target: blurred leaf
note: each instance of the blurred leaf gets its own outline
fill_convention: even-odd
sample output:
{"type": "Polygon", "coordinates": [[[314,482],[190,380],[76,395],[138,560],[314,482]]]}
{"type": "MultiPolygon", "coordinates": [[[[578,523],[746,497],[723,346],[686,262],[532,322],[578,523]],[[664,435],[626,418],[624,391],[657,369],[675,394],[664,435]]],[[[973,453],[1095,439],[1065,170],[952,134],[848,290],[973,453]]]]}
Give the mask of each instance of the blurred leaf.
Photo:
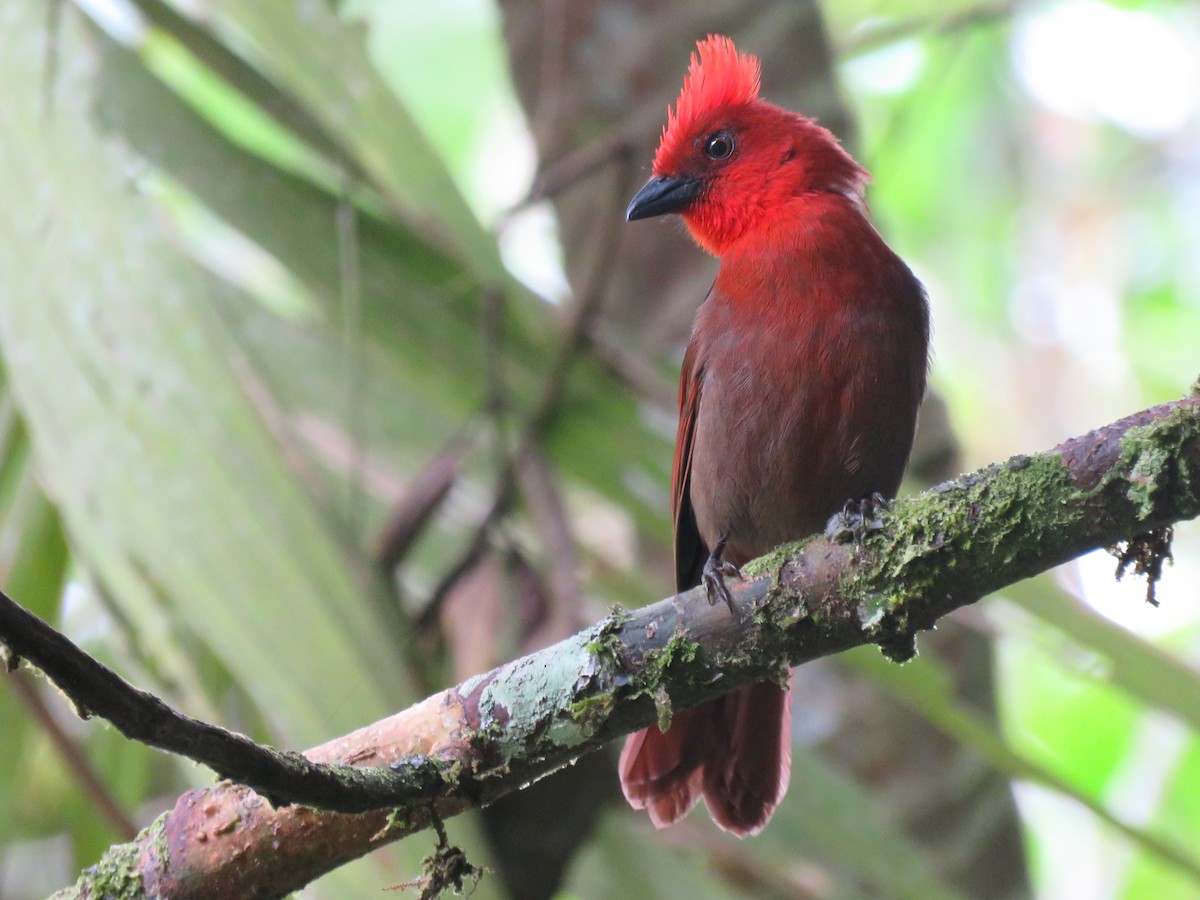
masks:
{"type": "MultiPolygon", "coordinates": [[[[0,682],[0,721],[5,723],[0,738],[0,765],[6,773],[22,772],[23,754],[30,730],[24,711],[18,704],[11,687],[0,682]]],[[[28,781],[6,776],[0,779],[0,808],[13,812],[0,817],[0,848],[24,832],[25,821],[15,811],[19,809],[18,800],[20,794],[28,788],[28,781]]]]}
{"type": "MultiPolygon", "coordinates": [[[[431,452],[481,406],[489,384],[479,323],[479,287],[474,277],[428,242],[424,233],[359,212],[357,258],[361,288],[361,327],[372,356],[367,362],[371,385],[361,417],[368,424],[401,420],[396,440],[384,441],[417,457],[431,452]]],[[[231,145],[152,78],[131,54],[103,40],[104,64],[100,81],[99,114],[106,127],[117,131],[228,224],[269,252],[307,287],[325,327],[335,333],[345,312],[339,307],[341,269],[336,231],[338,200],[321,189],[231,145]]],[[[643,484],[663,483],[669,471],[670,453],[665,437],[639,421],[633,399],[595,364],[583,357],[569,375],[564,398],[546,436],[557,466],[625,507],[641,521],[663,531],[666,521],[665,508],[648,504],[643,484]],[[621,433],[622,453],[597,453],[592,449],[621,433]]],[[[502,336],[505,385],[514,406],[529,406],[537,392],[555,339],[545,309],[519,291],[506,306],[507,327],[502,336]]],[[[274,383],[290,392],[310,390],[328,394],[341,383],[342,370],[322,383],[312,378],[277,378],[274,383]]],[[[264,340],[257,346],[274,360],[255,358],[279,372],[278,363],[305,364],[264,340]]],[[[344,396],[337,396],[335,407],[344,410],[344,396]]],[[[304,340],[327,341],[315,333],[304,340]]]]}
{"type": "MultiPolygon", "coordinates": [[[[37,483],[27,435],[4,382],[0,380],[0,586],[32,612],[50,621],[56,618],[66,578],[69,555],[56,510],[43,495],[37,483]]],[[[43,738],[24,707],[17,702],[15,689],[0,681],[0,773],[26,772],[31,752],[44,748],[43,738]]],[[[19,833],[30,821],[23,812],[41,805],[55,806],[37,793],[37,786],[28,778],[0,778],[0,809],[15,811],[0,817],[0,846],[4,845],[12,832],[19,833]]]]}
{"type": "MultiPolygon", "coordinates": [[[[1200,333],[1200,295],[1183,293],[1190,286],[1158,283],[1145,290],[1136,291],[1129,299],[1127,314],[1123,322],[1122,339],[1128,359],[1134,364],[1139,379],[1156,402],[1164,402],[1180,395],[1182,387],[1195,380],[1200,368],[1194,353],[1194,336],[1200,333]]],[[[1175,237],[1174,229],[1161,227],[1142,239],[1148,242],[1165,243],[1175,237]]],[[[1153,274],[1155,278],[1166,278],[1171,273],[1163,260],[1156,260],[1161,270],[1153,274]]],[[[1181,258],[1190,258],[1193,247],[1170,247],[1181,258]]]]}
{"type": "MultiPolygon", "coordinates": [[[[23,594],[9,583],[15,569],[21,568],[28,557],[28,544],[22,531],[26,516],[20,514],[21,504],[15,502],[23,493],[30,472],[27,441],[5,385],[0,384],[0,511],[0,582],[7,592],[20,598],[23,594]]],[[[0,721],[5,724],[0,730],[0,772],[13,773],[20,771],[25,747],[34,734],[25,711],[18,703],[14,689],[0,679],[0,721]]],[[[19,797],[28,790],[28,782],[22,779],[0,777],[0,809],[17,810],[19,797]]],[[[0,846],[4,845],[22,823],[18,815],[0,815],[0,846]]],[[[42,593],[31,591],[33,595],[24,600],[45,616],[53,607],[42,593]]]]}
{"type": "Polygon", "coordinates": [[[144,202],[128,194],[122,159],[84,128],[81,101],[85,101],[79,52],[64,48],[63,103],[54,121],[44,121],[38,103],[42,22],[16,20],[10,13],[1,54],[7,84],[23,86],[22,101],[3,105],[0,120],[6,134],[21,136],[0,147],[0,175],[4,195],[23,210],[21,218],[5,220],[0,266],[14,274],[0,289],[0,331],[12,389],[26,417],[47,487],[80,550],[122,606],[135,611],[166,602],[215,651],[293,742],[312,743],[374,718],[413,698],[386,635],[394,632],[359,601],[362,589],[350,576],[341,549],[287,471],[285,462],[228,368],[228,337],[202,289],[203,280],[163,242],[144,202]]]}
{"type": "Polygon", "coordinates": [[[508,280],[493,237],[486,233],[456,189],[443,163],[371,64],[363,41],[365,29],[342,22],[322,3],[298,5],[282,0],[264,0],[255,4],[218,0],[211,4],[216,23],[236,29],[239,39],[249,42],[254,60],[276,83],[299,99],[336,139],[340,140],[394,211],[401,214],[411,226],[424,228],[447,247],[453,247],[473,274],[485,284],[499,285],[508,280]]]}
{"type": "MultiPolygon", "coordinates": [[[[0,806],[11,812],[0,825],[0,844],[4,844],[9,829],[18,829],[25,835],[53,835],[67,822],[76,867],[87,864],[112,843],[114,836],[112,822],[95,807],[96,800],[80,786],[81,774],[49,738],[26,704],[14,705],[7,688],[0,699],[0,762],[6,772],[23,773],[22,778],[0,779],[0,806]]],[[[36,481],[28,440],[21,422],[15,416],[5,416],[0,488],[0,585],[27,608],[47,621],[57,621],[66,583],[70,556],[56,508],[49,502],[36,481]]],[[[79,751],[122,812],[135,811],[145,800],[152,773],[170,765],[168,758],[140,744],[132,744],[111,728],[93,729],[77,741],[79,751]]],[[[21,673],[29,688],[49,703],[49,713],[67,720],[66,739],[75,741],[70,713],[57,699],[54,692],[34,676],[21,673]]]]}
{"type": "MultiPolygon", "coordinates": [[[[157,30],[148,35],[143,50],[148,64],[160,77],[180,90],[186,90],[198,97],[197,110],[209,112],[209,121],[237,143],[276,159],[285,158],[301,168],[322,169],[312,150],[326,157],[344,172],[357,172],[356,166],[305,108],[213,36],[204,26],[191,21],[163,0],[131,0],[157,30]],[[156,40],[161,35],[170,35],[170,40],[156,40]],[[180,45],[188,52],[178,52],[180,45]]],[[[327,177],[337,173],[321,172],[327,177]]]]}
{"type": "MultiPolygon", "coordinates": [[[[369,0],[344,0],[338,8],[345,19],[360,17],[370,24],[366,40],[373,62],[454,175],[468,201],[478,206],[478,197],[472,197],[471,188],[480,186],[480,151],[508,162],[508,154],[494,152],[509,135],[512,98],[508,70],[509,62],[496,35],[497,6],[490,3],[460,3],[450,6],[369,0]]],[[[523,188],[518,172],[513,172],[511,182],[503,186],[511,191],[523,188]]]]}
{"type": "MultiPolygon", "coordinates": [[[[216,215],[270,253],[304,284],[319,308],[312,310],[333,328],[341,321],[341,272],[336,225],[338,199],[320,188],[230,144],[152,76],[134,55],[102,37],[103,61],[96,108],[103,127],[120,133],[139,152],[170,175],[216,215]]],[[[476,281],[416,232],[362,214],[357,227],[362,329],[370,342],[385,346],[398,377],[409,383],[423,383],[422,391],[413,395],[431,415],[463,416],[480,404],[484,380],[481,355],[456,352],[479,341],[475,313],[476,281]],[[421,377],[433,368],[445,376],[436,380],[421,377]],[[445,365],[453,357],[457,366],[445,365]]]]}
{"type": "MultiPolygon", "coordinates": [[[[1200,884],[1200,861],[1172,841],[1125,821],[1113,814],[1091,790],[1095,785],[1079,784],[1077,770],[1052,768],[1009,746],[991,724],[954,701],[949,688],[950,676],[924,656],[902,666],[892,664],[873,648],[864,647],[841,655],[840,659],[874,680],[903,703],[1013,778],[1040,784],[1077,801],[1142,849],[1172,864],[1200,884]]],[[[1054,708],[1060,716],[1064,707],[1060,704],[1054,708]]],[[[1098,721],[1094,715],[1085,717],[1088,722],[1098,721]]],[[[1087,753],[1095,749],[1088,743],[1087,753]]]]}
{"type": "Polygon", "coordinates": [[[678,897],[701,898],[738,896],[738,892],[714,876],[706,862],[706,855],[701,848],[669,848],[659,841],[651,839],[648,823],[641,822],[631,825],[628,813],[602,815],[593,840],[581,854],[569,875],[562,892],[565,897],[592,900],[627,900],[632,897],[678,897]]]}
{"type": "MultiPolygon", "coordinates": [[[[1003,114],[1008,101],[995,74],[1009,52],[1001,29],[969,32],[952,41],[929,41],[920,46],[923,62],[920,77],[907,94],[905,103],[888,102],[883,98],[866,98],[861,107],[864,133],[872,136],[865,161],[874,178],[868,196],[885,234],[902,256],[937,266],[940,287],[951,292],[955,306],[992,330],[1010,327],[1005,306],[1008,279],[1006,250],[1015,240],[1011,226],[1016,193],[1006,155],[1010,150],[988,124],[1003,114]],[[970,194],[946,188],[948,173],[965,175],[966,160],[973,166],[985,166],[991,177],[972,181],[970,194]],[[938,239],[953,230],[958,237],[952,251],[938,239]]],[[[939,390],[952,391],[956,385],[939,383],[939,390]]],[[[934,366],[935,376],[946,367],[934,366]]]]}
{"type": "Polygon", "coordinates": [[[981,0],[951,0],[947,3],[940,0],[848,0],[827,4],[827,13],[831,30],[865,29],[869,33],[870,27],[883,27],[896,21],[927,24],[959,14],[966,10],[999,7],[1003,4],[981,0]]]}
{"type": "MultiPolygon", "coordinates": [[[[1200,798],[1194,789],[1200,778],[1200,743],[1193,735],[1179,763],[1171,771],[1160,773],[1162,777],[1161,803],[1154,817],[1155,824],[1171,833],[1193,835],[1200,832],[1200,798]]],[[[1133,861],[1124,888],[1126,897],[1152,897],[1158,900],[1189,900],[1196,895],[1195,882],[1182,876],[1177,870],[1148,855],[1142,855],[1133,861]]]]}
{"type": "Polygon", "coordinates": [[[65,583],[69,554],[56,510],[48,501],[38,485],[27,432],[19,417],[6,381],[0,372],[0,583],[8,593],[36,614],[47,619],[55,618],[65,583]]]}
{"type": "Polygon", "coordinates": [[[1094,679],[1107,682],[1124,691],[1131,697],[1149,705],[1176,715],[1194,731],[1200,732],[1200,673],[1160,648],[1118,626],[1057,587],[1050,577],[1042,577],[1025,581],[1005,591],[1003,595],[1037,618],[1059,630],[1082,648],[1100,655],[1104,663],[1090,667],[1094,679]]]}
{"type": "Polygon", "coordinates": [[[862,890],[865,895],[924,900],[960,897],[959,892],[939,881],[920,847],[888,821],[884,821],[863,787],[844,776],[810,749],[796,748],[793,753],[791,786],[771,825],[756,838],[750,849],[785,870],[799,851],[839,870],[843,884],[862,890]]]}
{"type": "Polygon", "coordinates": [[[1138,705],[1128,697],[1104,685],[1086,670],[1095,667],[1095,658],[1082,648],[1067,646],[1064,642],[1045,639],[1033,644],[1011,640],[1002,651],[1005,680],[1005,720],[1014,751],[1068,778],[1075,789],[1100,798],[1129,751],[1139,712],[1138,705]]]}
{"type": "MultiPolygon", "coordinates": [[[[1108,622],[1089,622],[1090,611],[1076,610],[1067,616],[1079,616],[1084,626],[1068,639],[1055,630],[1038,630],[1008,641],[1002,650],[1002,692],[1006,729],[1015,750],[1099,797],[1127,821],[1162,835],[1187,835],[1196,832],[1198,811],[1192,787],[1197,756],[1195,730],[1188,731],[1179,719],[1145,707],[1122,689],[1111,663],[1096,646],[1074,642],[1082,631],[1118,629],[1108,622]]],[[[1135,853],[1107,829],[1097,829],[1098,853],[1112,860],[1109,880],[1129,879],[1120,896],[1195,896],[1195,879],[1152,853],[1135,853]]],[[[1021,602],[1032,607],[1069,605],[1049,579],[1038,579],[1047,583],[1022,592],[1021,602]],[[1029,602],[1041,595],[1044,604],[1029,602]]],[[[1034,834],[1043,834],[1055,824],[1038,817],[1030,824],[1034,834]]],[[[1136,637],[1105,635],[1097,644],[1102,648],[1107,640],[1136,644],[1136,637]]],[[[1160,651],[1145,645],[1134,654],[1158,655],[1160,651]]]]}

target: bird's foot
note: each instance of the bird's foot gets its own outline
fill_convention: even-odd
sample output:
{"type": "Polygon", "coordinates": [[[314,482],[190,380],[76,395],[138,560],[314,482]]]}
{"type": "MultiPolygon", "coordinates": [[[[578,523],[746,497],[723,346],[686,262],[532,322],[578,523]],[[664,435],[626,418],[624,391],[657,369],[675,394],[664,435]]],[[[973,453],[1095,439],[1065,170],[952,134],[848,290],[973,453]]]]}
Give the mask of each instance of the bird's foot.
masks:
{"type": "Polygon", "coordinates": [[[836,543],[861,543],[867,535],[884,527],[883,517],[890,508],[890,502],[876,491],[869,497],[856,500],[847,500],[842,510],[830,517],[826,525],[825,534],[828,539],[836,543]]]}
{"type": "Polygon", "coordinates": [[[711,553],[702,570],[702,583],[705,588],[710,605],[715,605],[718,600],[724,601],[732,615],[736,615],[733,599],[724,579],[728,577],[741,577],[740,569],[731,563],[723,560],[722,556],[726,545],[726,539],[722,538],[711,553]]]}

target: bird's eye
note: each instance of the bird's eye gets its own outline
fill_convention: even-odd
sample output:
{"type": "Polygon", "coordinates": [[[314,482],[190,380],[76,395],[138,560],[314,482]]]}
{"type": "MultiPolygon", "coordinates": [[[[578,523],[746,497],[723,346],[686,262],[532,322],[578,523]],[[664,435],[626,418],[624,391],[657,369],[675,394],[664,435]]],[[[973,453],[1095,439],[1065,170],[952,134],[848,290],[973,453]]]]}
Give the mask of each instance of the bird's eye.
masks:
{"type": "Polygon", "coordinates": [[[720,161],[728,159],[734,151],[734,137],[729,131],[719,131],[710,135],[706,140],[704,146],[704,153],[711,159],[720,161]]]}

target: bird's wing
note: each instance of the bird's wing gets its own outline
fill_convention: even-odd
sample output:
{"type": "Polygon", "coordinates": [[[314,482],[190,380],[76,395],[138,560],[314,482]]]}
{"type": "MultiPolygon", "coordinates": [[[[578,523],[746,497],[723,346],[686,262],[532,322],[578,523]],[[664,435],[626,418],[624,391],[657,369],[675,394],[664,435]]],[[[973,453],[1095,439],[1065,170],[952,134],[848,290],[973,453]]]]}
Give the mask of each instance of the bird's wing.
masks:
{"type": "Polygon", "coordinates": [[[679,392],[679,419],[672,474],[672,502],[677,590],[686,590],[700,584],[703,567],[710,553],[699,533],[690,497],[691,464],[696,422],[698,415],[703,367],[697,361],[696,342],[688,344],[683,361],[679,392]]]}

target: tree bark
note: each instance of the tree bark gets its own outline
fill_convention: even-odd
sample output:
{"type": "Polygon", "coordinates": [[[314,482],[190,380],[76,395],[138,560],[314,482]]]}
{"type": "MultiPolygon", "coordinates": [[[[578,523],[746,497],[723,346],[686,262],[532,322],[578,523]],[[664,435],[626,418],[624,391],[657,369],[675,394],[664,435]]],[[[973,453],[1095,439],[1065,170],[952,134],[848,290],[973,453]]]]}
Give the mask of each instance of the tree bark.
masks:
{"type": "MultiPolygon", "coordinates": [[[[379,766],[378,805],[397,808],[349,815],[294,806],[275,808],[246,785],[224,784],[189,792],[132,843],[116,847],[59,897],[282,896],[338,865],[443,818],[510,793],[609,741],[686,708],[810,660],[870,642],[897,660],[912,655],[914,635],[953,609],[1096,548],[1131,542],[1123,556],[1153,575],[1168,546],[1142,538],[1200,513],[1200,398],[1195,396],[1148,409],[1038,455],[1014,457],[895,504],[880,528],[842,543],[822,535],[783,547],[745,567],[745,579],[732,586],[734,612],[708,603],[699,588],[632,612],[617,608],[598,624],[557,644],[468,680],[398,714],[308,752],[307,758],[342,776],[348,766],[379,766]],[[394,766],[433,775],[418,789],[396,789],[394,766]]],[[[54,679],[57,660],[25,641],[16,620],[5,611],[0,617],[0,637],[12,656],[27,658],[54,679]]],[[[355,783],[370,783],[372,770],[357,769],[355,783]]],[[[272,796],[295,800],[273,781],[272,796]]]]}

